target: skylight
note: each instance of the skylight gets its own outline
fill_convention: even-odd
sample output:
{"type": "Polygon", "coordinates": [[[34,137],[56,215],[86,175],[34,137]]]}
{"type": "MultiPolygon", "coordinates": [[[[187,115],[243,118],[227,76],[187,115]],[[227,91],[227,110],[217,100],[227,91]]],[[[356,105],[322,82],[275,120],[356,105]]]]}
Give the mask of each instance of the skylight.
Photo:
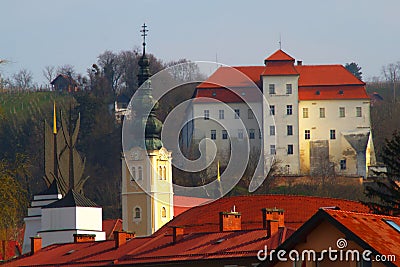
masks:
{"type": "Polygon", "coordinates": [[[400,226],[395,222],[391,220],[385,219],[382,220],[384,221],[388,224],[398,232],[400,233],[400,226]]]}

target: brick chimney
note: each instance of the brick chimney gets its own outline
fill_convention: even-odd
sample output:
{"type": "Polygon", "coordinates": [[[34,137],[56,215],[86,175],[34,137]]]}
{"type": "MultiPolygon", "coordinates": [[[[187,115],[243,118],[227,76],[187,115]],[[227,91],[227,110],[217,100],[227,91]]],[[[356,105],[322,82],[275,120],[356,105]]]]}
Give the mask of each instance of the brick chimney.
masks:
{"type": "Polygon", "coordinates": [[[42,237],[41,237],[35,236],[37,237],[30,237],[31,241],[31,254],[33,254],[40,250],[41,250],[42,246],[42,237]]]}
{"type": "Polygon", "coordinates": [[[241,230],[241,215],[240,213],[235,211],[235,208],[234,211],[228,212],[221,212],[219,213],[220,221],[220,231],[234,231],[241,230]]]}
{"type": "Polygon", "coordinates": [[[119,248],[120,246],[125,244],[127,240],[131,239],[135,237],[135,235],[134,233],[130,233],[123,231],[114,231],[113,234],[114,234],[115,248],[119,248]]]}
{"type": "Polygon", "coordinates": [[[89,242],[94,242],[95,240],[96,235],[92,234],[76,234],[72,235],[74,236],[74,243],[89,242]]]}
{"type": "Polygon", "coordinates": [[[173,230],[173,243],[175,243],[182,239],[184,235],[184,231],[183,227],[177,226],[172,226],[173,230]]]}
{"type": "Polygon", "coordinates": [[[267,236],[269,237],[278,232],[279,228],[284,227],[284,210],[282,209],[272,208],[274,209],[268,209],[264,208],[263,210],[262,208],[263,218],[263,228],[268,230],[267,231],[267,236]]]}

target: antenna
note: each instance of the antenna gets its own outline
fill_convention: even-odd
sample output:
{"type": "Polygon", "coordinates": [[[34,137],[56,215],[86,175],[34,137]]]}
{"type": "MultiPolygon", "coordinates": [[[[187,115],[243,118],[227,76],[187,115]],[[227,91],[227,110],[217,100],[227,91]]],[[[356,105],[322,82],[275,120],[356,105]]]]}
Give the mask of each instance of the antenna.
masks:
{"type": "Polygon", "coordinates": [[[279,35],[279,48],[281,51],[282,45],[281,36],[281,32],[279,35]]]}

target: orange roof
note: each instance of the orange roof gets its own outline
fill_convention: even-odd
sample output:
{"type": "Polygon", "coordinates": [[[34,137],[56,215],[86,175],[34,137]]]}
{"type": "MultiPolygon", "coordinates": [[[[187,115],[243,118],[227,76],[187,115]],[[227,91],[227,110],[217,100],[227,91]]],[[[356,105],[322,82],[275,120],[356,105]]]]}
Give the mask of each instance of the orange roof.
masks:
{"type": "Polygon", "coordinates": [[[263,72],[262,75],[267,76],[273,76],[292,75],[299,75],[293,64],[293,62],[283,62],[279,61],[281,62],[274,62],[268,63],[263,72]]]}
{"type": "Polygon", "coordinates": [[[358,202],[346,200],[329,198],[305,196],[269,195],[257,195],[255,196],[247,196],[225,197],[203,206],[194,207],[181,214],[165,225],[155,233],[155,235],[164,233],[168,231],[169,227],[174,226],[181,226],[185,227],[185,233],[211,232],[215,232],[219,231],[219,219],[218,215],[220,211],[230,211],[234,205],[237,210],[241,212],[242,216],[242,229],[246,230],[262,228],[262,208],[277,207],[285,210],[285,226],[297,229],[313,215],[320,207],[337,206],[344,210],[364,212],[369,212],[369,208],[358,202]]]}
{"type": "Polygon", "coordinates": [[[295,59],[282,50],[280,49],[279,49],[271,55],[264,60],[267,61],[294,61],[295,59]]]}
{"type": "Polygon", "coordinates": [[[302,65],[300,66],[295,66],[296,70],[300,74],[299,81],[299,87],[310,86],[322,86],[345,85],[364,85],[366,84],[357,78],[347,70],[344,66],[340,65],[302,65]]]}
{"type": "Polygon", "coordinates": [[[174,205],[174,215],[175,217],[189,209],[195,206],[198,206],[210,201],[212,200],[210,199],[193,197],[183,196],[174,195],[173,197],[174,205]]]}
{"type": "Polygon", "coordinates": [[[400,217],[396,217],[377,215],[373,214],[359,213],[337,210],[323,210],[347,229],[349,231],[355,235],[361,240],[368,244],[372,248],[382,255],[395,255],[398,263],[400,263],[400,232],[388,224],[385,220],[390,220],[400,226],[400,217]]]}
{"type": "Polygon", "coordinates": [[[102,229],[106,234],[106,239],[109,240],[113,239],[113,232],[116,231],[120,231],[123,229],[122,226],[122,220],[120,219],[108,219],[102,221],[102,229]]]}

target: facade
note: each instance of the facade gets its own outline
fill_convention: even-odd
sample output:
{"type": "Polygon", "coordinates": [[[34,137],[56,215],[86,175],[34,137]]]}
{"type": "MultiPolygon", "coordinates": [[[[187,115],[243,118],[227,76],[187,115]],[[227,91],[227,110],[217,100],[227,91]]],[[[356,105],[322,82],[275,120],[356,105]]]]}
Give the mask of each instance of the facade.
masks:
{"type": "Polygon", "coordinates": [[[248,138],[251,144],[262,148],[266,164],[273,159],[280,165],[281,173],[291,175],[313,175],[323,172],[336,173],[346,176],[368,177],[368,167],[376,164],[370,124],[370,99],[366,92],[365,83],[355,77],[341,65],[303,65],[300,60],[295,65],[295,59],[280,49],[264,60],[265,66],[232,67],[246,75],[249,81],[256,85],[265,97],[266,102],[252,103],[253,114],[261,111],[262,124],[258,126],[260,130],[250,123],[247,116],[240,117],[247,129],[229,129],[231,123],[224,123],[220,116],[220,110],[228,105],[233,111],[240,110],[240,114],[250,112],[248,106],[240,97],[232,97],[231,88],[239,87],[245,92],[244,82],[233,77],[228,89],[217,85],[224,83],[227,79],[223,74],[227,67],[221,67],[207,80],[198,86],[193,106],[192,118],[205,118],[196,120],[182,131],[188,136],[182,137],[182,145],[196,144],[204,137],[213,139],[220,151],[229,150],[229,138],[235,138],[235,135],[223,138],[224,131],[228,130],[249,133],[242,138],[248,138]],[[256,134],[250,137],[250,131],[256,134]],[[206,119],[208,116],[214,120],[206,119]]]}
{"type": "Polygon", "coordinates": [[[77,82],[71,77],[67,75],[61,74],[59,74],[51,83],[52,86],[54,91],[65,92],[75,92],[79,91],[79,87],[77,82]]]}

